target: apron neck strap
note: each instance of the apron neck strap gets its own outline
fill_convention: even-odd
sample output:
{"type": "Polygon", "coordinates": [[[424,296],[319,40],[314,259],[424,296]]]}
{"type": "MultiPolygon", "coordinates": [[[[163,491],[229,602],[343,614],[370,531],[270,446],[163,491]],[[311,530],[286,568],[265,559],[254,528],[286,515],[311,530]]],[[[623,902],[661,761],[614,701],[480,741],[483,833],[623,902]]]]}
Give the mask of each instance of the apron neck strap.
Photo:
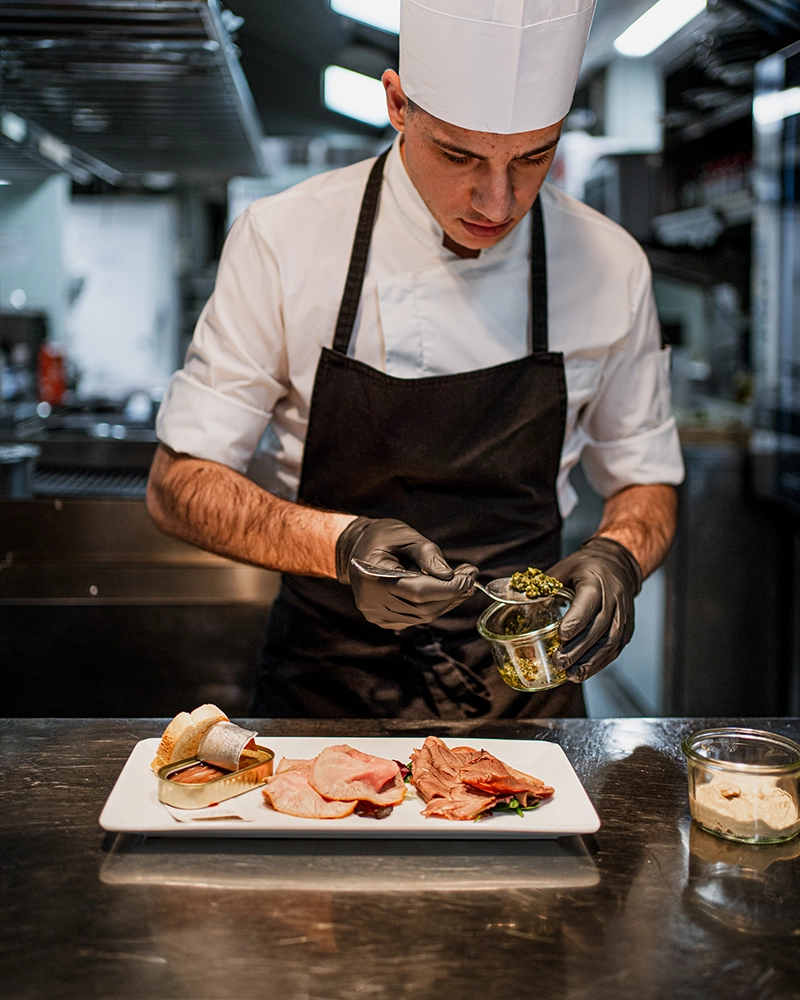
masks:
{"type": "MultiPolygon", "coordinates": [[[[332,346],[334,351],[347,354],[359,305],[371,239],[377,214],[384,169],[391,146],[377,158],[370,172],[362,202],[332,346]]],[[[548,351],[547,271],[545,237],[541,198],[537,196],[531,215],[531,273],[528,341],[530,352],[548,351]]]]}
{"type": "Polygon", "coordinates": [[[531,243],[530,264],[531,270],[529,316],[529,349],[531,353],[539,351],[548,352],[548,321],[546,249],[544,223],[540,192],[534,203],[531,214],[531,243]]]}
{"type": "Polygon", "coordinates": [[[376,219],[385,163],[391,147],[388,148],[376,160],[371,170],[363,198],[354,240],[345,287],[338,316],[332,349],[343,354],[347,353],[359,305],[373,228],[376,219]]]}

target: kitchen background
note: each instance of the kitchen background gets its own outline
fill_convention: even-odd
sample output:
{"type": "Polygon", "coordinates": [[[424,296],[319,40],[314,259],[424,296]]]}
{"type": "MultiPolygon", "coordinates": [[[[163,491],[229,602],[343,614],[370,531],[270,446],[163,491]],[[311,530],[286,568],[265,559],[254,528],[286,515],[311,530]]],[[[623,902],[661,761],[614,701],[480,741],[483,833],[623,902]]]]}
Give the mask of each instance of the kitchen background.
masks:
{"type": "MultiPolygon", "coordinates": [[[[211,290],[225,232],[247,203],[312,175],[375,154],[391,140],[378,77],[397,62],[397,0],[231,0],[231,10],[214,0],[4,0],[0,7],[0,662],[6,669],[5,714],[21,716],[168,716],[210,699],[234,715],[246,715],[255,659],[278,576],[205,554],[159,535],[143,509],[147,470],[155,447],[154,418],[163,388],[185,352],[197,316],[211,290]]],[[[620,659],[586,686],[591,715],[800,715],[800,13],[795,0],[661,0],[650,16],[683,14],[683,22],[627,29],[652,6],[652,0],[599,0],[578,90],[549,180],[623,224],[644,246],[650,260],[665,341],[673,345],[673,392],[687,466],[679,535],[665,566],[648,580],[637,602],[637,632],[620,659]]],[[[601,504],[578,471],[572,479],[583,501],[566,523],[565,548],[572,549],[597,525],[601,504]]]]}

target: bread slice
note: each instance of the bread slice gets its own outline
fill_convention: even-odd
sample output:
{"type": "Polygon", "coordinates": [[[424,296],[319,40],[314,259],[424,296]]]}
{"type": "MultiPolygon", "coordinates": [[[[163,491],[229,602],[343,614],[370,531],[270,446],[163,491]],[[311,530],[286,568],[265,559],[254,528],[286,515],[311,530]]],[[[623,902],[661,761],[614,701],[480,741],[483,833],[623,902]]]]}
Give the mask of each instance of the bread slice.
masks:
{"type": "Polygon", "coordinates": [[[215,705],[208,703],[198,707],[190,713],[181,712],[170,722],[161,739],[156,756],[150,765],[154,772],[167,764],[196,756],[203,735],[216,723],[230,721],[226,714],[215,705]]]}

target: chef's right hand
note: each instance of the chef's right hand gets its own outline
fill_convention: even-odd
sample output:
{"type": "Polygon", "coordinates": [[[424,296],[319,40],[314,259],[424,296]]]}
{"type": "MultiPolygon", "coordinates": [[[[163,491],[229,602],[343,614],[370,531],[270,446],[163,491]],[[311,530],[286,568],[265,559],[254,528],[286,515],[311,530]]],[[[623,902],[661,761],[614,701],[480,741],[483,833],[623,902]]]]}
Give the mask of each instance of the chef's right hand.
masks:
{"type": "Polygon", "coordinates": [[[341,532],[336,545],[337,580],[351,585],[357,606],[368,621],[388,629],[401,630],[413,625],[430,623],[465,600],[473,591],[478,569],[470,564],[462,564],[454,570],[448,565],[437,545],[400,520],[358,517],[341,532]],[[411,578],[389,578],[370,576],[361,572],[350,562],[354,558],[388,569],[419,569],[423,575],[411,578]]]}

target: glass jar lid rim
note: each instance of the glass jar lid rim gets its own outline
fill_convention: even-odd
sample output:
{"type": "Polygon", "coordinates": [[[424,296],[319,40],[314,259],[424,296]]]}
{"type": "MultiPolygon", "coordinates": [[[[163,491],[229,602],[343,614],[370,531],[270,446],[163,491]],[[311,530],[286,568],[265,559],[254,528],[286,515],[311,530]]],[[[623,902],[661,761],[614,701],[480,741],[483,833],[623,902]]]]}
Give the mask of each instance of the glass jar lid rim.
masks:
{"type": "Polygon", "coordinates": [[[686,757],[696,762],[712,768],[754,773],[791,772],[800,768],[800,744],[788,737],[768,731],[742,727],[716,727],[697,731],[686,736],[681,743],[681,749],[686,757]],[[696,749],[696,744],[702,741],[717,738],[736,738],[753,743],[763,741],[779,745],[783,749],[794,754],[794,759],[783,763],[761,764],[722,760],[702,754],[696,749]]]}
{"type": "MultiPolygon", "coordinates": [[[[501,610],[526,607],[524,604],[512,605],[496,602],[483,611],[477,623],[477,629],[484,638],[491,639],[507,643],[516,642],[520,640],[526,641],[546,634],[557,628],[568,608],[555,620],[546,625],[530,631],[511,635],[495,633],[486,626],[492,615],[501,610]]],[[[571,602],[575,595],[571,589],[564,587],[550,596],[555,597],[564,596],[571,602]]]]}

